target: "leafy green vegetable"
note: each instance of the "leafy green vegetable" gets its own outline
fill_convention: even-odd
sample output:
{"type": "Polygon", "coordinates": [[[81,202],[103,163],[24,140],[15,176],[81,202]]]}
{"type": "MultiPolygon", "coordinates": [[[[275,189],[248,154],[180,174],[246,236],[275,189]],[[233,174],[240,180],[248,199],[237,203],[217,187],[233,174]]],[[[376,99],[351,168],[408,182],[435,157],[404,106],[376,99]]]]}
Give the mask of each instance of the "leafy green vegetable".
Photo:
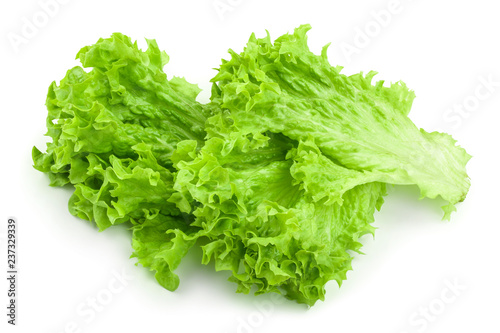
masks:
{"type": "Polygon", "coordinates": [[[139,223],[134,225],[132,243],[134,250],[132,257],[138,258],[138,262],[156,272],[155,277],[162,286],[167,289],[173,291],[179,286],[179,278],[173,271],[177,268],[181,261],[188,251],[195,243],[196,238],[187,236],[191,234],[194,228],[189,226],[186,222],[181,219],[166,215],[160,214],[156,214],[139,223]]]}
{"type": "MultiPolygon", "coordinates": [[[[329,174],[318,174],[313,164],[306,166],[307,158],[314,160],[310,145],[300,143],[297,148],[290,149],[285,157],[285,138],[271,134],[271,138],[260,147],[253,140],[241,137],[232,142],[217,138],[210,138],[197,155],[195,141],[184,141],[174,155],[179,170],[174,188],[182,195],[181,203],[194,201],[201,204],[194,208],[181,204],[186,213],[191,213],[196,217],[192,225],[201,228],[196,237],[208,238],[203,247],[203,262],[215,261],[216,270],[230,270],[232,274],[231,281],[238,283],[238,291],[248,293],[252,286],[256,286],[256,294],[284,290],[288,298],[312,305],[319,299],[324,299],[324,285],[333,278],[340,284],[346,277],[346,272],[351,269],[351,257],[347,251],[359,251],[361,245],[357,240],[363,235],[374,231],[370,224],[373,220],[374,209],[380,209],[386,185],[379,183],[369,183],[345,190],[343,206],[335,202],[327,203],[330,199],[328,191],[323,195],[307,191],[306,181],[313,180],[310,185],[315,185],[316,175],[329,181],[329,174]],[[280,149],[283,154],[280,160],[275,157],[280,149]]],[[[326,163],[321,171],[337,172],[341,167],[326,163]]]]}
{"type": "Polygon", "coordinates": [[[50,86],[46,104],[49,112],[47,120],[48,136],[52,137],[53,143],[48,144],[47,153],[43,156],[35,149],[35,168],[45,172],[50,172],[54,185],[62,185],[69,182],[71,165],[77,159],[79,164],[87,154],[93,153],[105,160],[112,154],[118,157],[137,157],[132,148],[137,143],[151,144],[152,152],[161,165],[167,166],[171,165],[170,156],[178,142],[185,139],[197,140],[201,143],[205,137],[204,126],[207,111],[195,100],[200,90],[197,86],[187,83],[183,78],[174,78],[168,81],[162,68],[168,62],[168,56],[159,50],[155,40],[148,40],[148,49],[145,53],[138,49],[137,44],[132,44],[129,38],[120,34],[114,34],[111,38],[99,40],[95,45],[83,48],[77,55],[84,67],[94,67],[90,72],[85,72],[81,66],[70,69],[58,87],[55,82],[50,86]]]}
{"type": "Polygon", "coordinates": [[[202,144],[205,134],[204,125],[208,112],[195,100],[200,89],[180,78],[167,79],[162,67],[169,61],[166,53],[160,51],[154,40],[147,40],[149,48],[144,53],[124,35],[114,34],[111,38],[99,40],[95,45],[83,48],[77,55],[84,67],[94,67],[89,73],[79,66],[69,70],[58,87],[55,82],[50,86],[46,104],[49,112],[47,120],[48,135],[54,140],[47,144],[47,153],[43,154],[34,146],[33,157],[36,169],[48,173],[53,186],[61,186],[68,183],[74,184],[76,190],[69,204],[70,213],[82,218],[95,221],[101,230],[118,223],[159,211],[174,215],[181,214],[174,206],[166,201],[173,192],[173,170],[170,157],[179,141],[186,139],[196,140],[202,144]],[[154,189],[148,188],[153,183],[154,189]]]}
{"type": "Polygon", "coordinates": [[[244,51],[238,54],[230,49],[231,59],[223,62],[217,75],[211,80],[218,85],[213,89],[218,92],[212,99],[223,107],[229,109],[236,126],[243,132],[255,134],[267,131],[282,133],[295,140],[304,140],[311,137],[326,156],[349,169],[370,172],[373,180],[394,184],[415,184],[420,187],[422,196],[432,198],[440,196],[451,204],[444,207],[447,219],[457,202],[463,201],[470,185],[465,166],[470,157],[449,135],[435,132],[429,133],[418,129],[407,116],[415,95],[401,81],[385,88],[382,80],[372,85],[373,72],[348,76],[340,74],[342,67],[332,67],[328,61],[325,48],[320,56],[314,55],[307,46],[306,32],[311,28],[308,24],[296,29],[294,33],[281,36],[273,44],[269,37],[258,39],[252,35],[244,51]]]}
{"type": "Polygon", "coordinates": [[[309,26],[305,25],[271,43],[269,36],[258,40],[253,34],[241,55],[230,50],[231,59],[223,62],[213,80],[211,103],[203,105],[195,101],[200,89],[180,78],[168,79],[162,68],[169,59],[153,40],[147,40],[148,50],[142,51],[127,37],[118,33],[82,49],[77,55],[83,66],[70,69],[59,85],[52,83],[47,96],[47,135],[52,138],[45,154],[33,147],[34,167],[50,176],[52,186],[72,185],[75,190],[69,202],[69,211],[80,218],[95,222],[100,231],[123,222],[132,228],[133,257],[143,266],[153,271],[158,282],[168,290],[175,290],[180,283],[175,271],[191,247],[199,245],[203,251],[202,264],[214,262],[216,270],[228,270],[239,292],[260,294],[270,292],[282,293],[290,299],[310,305],[324,299],[326,282],[334,279],[340,285],[351,268],[352,253],[361,253],[360,236],[374,233],[374,211],[380,209],[386,192],[386,184],[417,184],[423,195],[432,198],[440,196],[448,202],[444,217],[449,217],[456,203],[464,199],[469,187],[465,166],[470,156],[447,134],[420,131],[408,117],[414,95],[401,81],[386,88],[381,81],[371,84],[374,73],[346,76],[327,62],[325,46],[321,56],[313,55],[307,47],[306,36],[309,26]]]}

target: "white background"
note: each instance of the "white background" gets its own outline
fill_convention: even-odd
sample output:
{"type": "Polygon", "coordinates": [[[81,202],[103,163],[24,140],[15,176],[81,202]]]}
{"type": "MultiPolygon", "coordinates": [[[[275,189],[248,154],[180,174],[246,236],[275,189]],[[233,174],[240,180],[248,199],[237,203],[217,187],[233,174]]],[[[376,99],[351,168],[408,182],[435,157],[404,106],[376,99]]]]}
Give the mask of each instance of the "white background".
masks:
{"type": "Polygon", "coordinates": [[[0,10],[1,178],[1,250],[0,317],[2,332],[62,332],[302,332],[320,330],[324,332],[499,332],[500,286],[498,233],[500,229],[498,213],[500,114],[500,57],[498,8],[493,0],[458,1],[402,0],[394,7],[389,0],[339,1],[255,1],[247,0],[165,1],[128,1],[60,0],[46,21],[42,4],[51,0],[1,1],[0,10]],[[50,83],[63,77],[67,69],[78,64],[74,59],[79,49],[115,32],[126,33],[145,47],[144,37],[154,38],[171,59],[165,70],[169,76],[182,76],[204,89],[199,100],[206,103],[210,90],[209,80],[229,47],[240,52],[252,31],[263,37],[267,28],[273,39],[304,23],[310,23],[309,45],[317,53],[325,43],[332,43],[328,53],[331,64],[343,65],[347,74],[377,70],[379,79],[390,81],[403,80],[417,95],[410,117],[419,126],[429,131],[440,129],[453,135],[473,157],[468,166],[472,184],[467,200],[459,205],[450,222],[441,221],[441,212],[436,202],[419,199],[416,188],[392,187],[381,212],[376,214],[376,239],[363,238],[365,255],[357,255],[347,279],[340,290],[334,282],[328,283],[326,300],[310,308],[272,297],[235,294],[235,285],[226,281],[227,273],[215,273],[212,266],[202,266],[200,249],[192,251],[178,269],[182,284],[173,294],[161,288],[146,269],[136,266],[131,258],[130,231],[117,226],[99,234],[94,226],[68,214],[67,203],[71,190],[48,187],[48,177],[32,169],[31,150],[33,145],[45,149],[45,96],[50,83]],[[17,218],[19,226],[19,266],[18,327],[6,325],[5,236],[8,216],[17,218]],[[109,302],[93,313],[87,303],[93,296],[109,302]],[[35,21],[40,26],[30,34],[23,27],[35,21]],[[384,16],[377,21],[374,14],[390,10],[392,14],[384,16]],[[125,274],[130,279],[120,284],[115,276],[125,274]],[[450,282],[466,289],[449,290],[450,282]],[[370,36],[363,39],[361,31],[367,30],[370,36]],[[18,46],[12,38],[24,38],[18,46]],[[420,312],[430,308],[426,318],[420,312]]]}

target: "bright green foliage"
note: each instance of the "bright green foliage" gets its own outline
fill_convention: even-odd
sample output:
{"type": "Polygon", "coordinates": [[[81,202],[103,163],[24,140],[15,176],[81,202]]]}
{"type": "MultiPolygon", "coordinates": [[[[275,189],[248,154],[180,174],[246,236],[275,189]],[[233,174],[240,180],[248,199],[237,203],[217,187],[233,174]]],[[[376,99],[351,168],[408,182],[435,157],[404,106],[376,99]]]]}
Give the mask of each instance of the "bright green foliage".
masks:
{"type": "Polygon", "coordinates": [[[341,74],[341,67],[332,67],[328,62],[325,48],[320,56],[314,54],[308,49],[306,34],[311,26],[305,25],[296,29],[294,33],[281,36],[273,44],[269,37],[258,39],[252,35],[244,51],[238,54],[230,50],[231,59],[222,63],[218,74],[211,80],[216,83],[214,100],[230,111],[236,126],[244,133],[280,132],[294,140],[304,140],[312,136],[324,155],[350,169],[372,173],[372,180],[395,184],[415,184],[419,186],[423,197],[433,198],[440,196],[451,204],[444,208],[448,218],[451,206],[458,202],[463,201],[470,185],[464,166],[470,157],[462,148],[455,146],[455,141],[447,134],[434,132],[430,133],[418,129],[407,116],[415,95],[401,81],[385,88],[382,81],[372,84],[374,72],[349,76],[341,74]]]}
{"type": "Polygon", "coordinates": [[[300,26],[294,33],[281,36],[273,44],[269,37],[257,39],[253,34],[241,55],[230,50],[231,59],[223,62],[213,80],[211,103],[203,105],[195,101],[200,89],[180,78],[167,79],[163,69],[169,58],[152,40],[148,40],[148,50],[142,51],[126,36],[117,34],[82,49],[77,55],[83,66],[71,69],[60,83],[50,85],[47,101],[47,135],[52,138],[45,153],[33,148],[35,168],[48,174],[53,186],[72,185],[75,190],[68,204],[73,215],[96,223],[100,231],[122,222],[131,224],[133,255],[141,265],[153,271],[158,282],[168,290],[176,290],[180,279],[174,272],[191,247],[199,245],[203,252],[202,263],[214,262],[216,270],[228,270],[240,293],[278,292],[293,300],[310,305],[324,299],[326,282],[334,279],[340,285],[351,268],[352,253],[361,253],[360,236],[374,233],[374,212],[382,207],[386,184],[417,184],[425,198],[441,197],[447,201],[445,217],[449,217],[456,203],[464,199],[470,185],[464,166],[470,157],[448,134],[420,131],[408,117],[414,94],[401,82],[384,88],[382,81],[371,84],[374,74],[346,76],[327,62],[326,46],[320,56],[310,53],[306,41],[307,26],[300,26]]]}

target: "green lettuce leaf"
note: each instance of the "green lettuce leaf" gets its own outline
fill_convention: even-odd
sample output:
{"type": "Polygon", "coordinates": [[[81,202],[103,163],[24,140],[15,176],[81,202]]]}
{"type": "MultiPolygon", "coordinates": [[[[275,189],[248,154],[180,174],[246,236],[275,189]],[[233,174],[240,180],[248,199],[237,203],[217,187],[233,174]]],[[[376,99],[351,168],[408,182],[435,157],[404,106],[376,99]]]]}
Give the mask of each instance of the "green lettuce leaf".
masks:
{"type": "Polygon", "coordinates": [[[207,114],[202,105],[195,101],[200,89],[181,78],[167,79],[162,67],[169,61],[165,52],[161,52],[154,40],[148,40],[148,49],[144,52],[126,36],[116,33],[111,38],[99,40],[96,44],[82,48],[77,55],[84,67],[94,67],[88,73],[81,67],[76,67],[68,71],[58,87],[55,82],[50,86],[46,103],[48,111],[47,124],[48,134],[53,140],[47,144],[47,152],[43,154],[36,148],[32,149],[36,169],[49,173],[53,186],[60,186],[72,182],[69,178],[71,167],[77,164],[85,165],[85,156],[91,153],[108,162],[110,154],[120,158],[136,158],[138,154],[131,148],[138,143],[148,143],[160,165],[171,167],[170,156],[178,142],[185,139],[196,140],[201,143],[205,136],[204,125],[207,114]]]}
{"type": "MultiPolygon", "coordinates": [[[[80,177],[79,182],[74,182],[75,190],[69,202],[69,209],[72,214],[79,217],[96,223],[101,231],[111,226],[129,221],[140,221],[160,213],[166,215],[177,216],[181,214],[174,204],[167,201],[173,193],[174,174],[166,168],[160,166],[151,151],[151,147],[142,143],[131,147],[138,156],[138,159],[124,158],[120,159],[113,155],[109,156],[109,163],[100,159],[94,154],[90,154],[86,157],[88,161],[85,172],[79,173],[80,177]]],[[[76,169],[72,168],[72,172],[76,169]]]]}
{"type": "Polygon", "coordinates": [[[99,40],[96,44],[82,48],[77,56],[84,67],[93,67],[89,72],[80,67],[72,68],[58,86],[55,82],[50,86],[47,98],[47,135],[53,139],[47,145],[47,153],[42,153],[34,146],[33,151],[34,168],[48,173],[53,186],[60,186],[71,183],[76,189],[69,203],[69,209],[72,214],[88,220],[94,220],[101,231],[112,225],[160,212],[164,214],[179,215],[180,211],[167,200],[173,192],[173,169],[170,157],[179,141],[189,139],[202,143],[205,136],[204,125],[208,112],[196,99],[200,89],[181,78],[168,79],[162,69],[169,59],[166,53],[160,51],[154,40],[147,40],[148,48],[144,53],[127,37],[121,34],[114,34],[111,38],[99,40]]]}
{"type": "Polygon", "coordinates": [[[228,270],[232,272],[231,280],[238,284],[238,292],[248,293],[254,286],[256,294],[271,292],[282,292],[289,298],[312,306],[318,299],[324,300],[324,285],[331,280],[336,280],[340,285],[351,268],[352,255],[348,251],[359,251],[361,245],[358,240],[363,235],[375,231],[371,225],[375,209],[380,209],[386,185],[376,182],[367,183],[364,173],[347,170],[325,158],[318,169],[317,160],[324,158],[313,143],[297,143],[281,135],[269,133],[267,137],[260,134],[256,137],[233,134],[233,140],[225,140],[219,137],[210,138],[197,154],[196,141],[182,141],[173,156],[177,173],[174,188],[178,191],[170,200],[177,203],[180,209],[195,216],[192,225],[201,229],[190,239],[203,238],[203,264],[214,260],[216,270],[228,270]],[[330,191],[328,185],[340,189],[330,191]],[[324,181],[324,187],[315,186],[324,181]],[[348,179],[349,175],[359,181],[348,179]],[[312,186],[316,190],[308,191],[312,186]]]}
{"type": "Polygon", "coordinates": [[[269,36],[258,40],[253,34],[241,55],[230,50],[231,59],[223,62],[213,81],[211,103],[203,105],[196,101],[200,89],[181,78],[168,79],[163,69],[169,58],[153,40],[147,40],[148,49],[143,51],[127,37],[118,33],[81,49],[77,56],[83,66],[70,69],[59,85],[52,83],[47,96],[47,135],[52,138],[45,153],[33,148],[34,168],[48,174],[52,186],[72,186],[75,190],[69,201],[69,211],[80,218],[95,222],[100,231],[123,222],[131,226],[133,254],[139,264],[153,271],[159,284],[172,292],[179,286],[179,278],[174,272],[192,246],[201,246],[204,265],[213,262],[216,270],[229,271],[238,292],[260,294],[270,292],[283,293],[287,298],[310,305],[325,298],[325,284],[334,279],[340,286],[345,279],[355,253],[361,253],[361,236],[374,233],[374,213],[381,208],[387,184],[419,185],[423,197],[441,197],[448,202],[444,217],[449,217],[456,203],[464,199],[470,186],[465,166],[470,157],[448,134],[426,132],[417,128],[408,117],[415,95],[401,81],[386,88],[382,81],[372,84],[374,73],[346,76],[328,63],[325,48],[319,57],[307,48],[307,24],[271,42],[269,36]]]}
{"type": "Polygon", "coordinates": [[[283,134],[295,140],[305,141],[311,136],[323,154],[348,169],[371,173],[372,180],[393,184],[418,185],[422,196],[432,198],[440,196],[450,204],[444,208],[448,218],[454,204],[464,200],[470,185],[465,166],[470,157],[448,134],[419,130],[407,116],[415,95],[400,81],[385,88],[382,81],[371,83],[375,72],[347,76],[340,73],[342,67],[333,67],[328,62],[325,48],[320,56],[314,54],[308,49],[306,32],[310,29],[310,25],[302,25],[292,34],[285,34],[272,43],[269,36],[259,39],[252,34],[243,52],[238,54],[230,49],[231,59],[223,61],[218,73],[212,80],[215,84],[212,101],[229,110],[236,126],[244,133],[254,134],[269,131],[283,134]]]}
{"type": "Polygon", "coordinates": [[[187,252],[195,243],[196,238],[188,237],[193,228],[189,226],[182,218],[160,214],[156,214],[133,226],[133,230],[132,245],[134,250],[132,257],[138,258],[138,263],[147,268],[155,272],[155,277],[161,286],[171,291],[176,290],[179,284],[179,278],[174,272],[187,252]]]}

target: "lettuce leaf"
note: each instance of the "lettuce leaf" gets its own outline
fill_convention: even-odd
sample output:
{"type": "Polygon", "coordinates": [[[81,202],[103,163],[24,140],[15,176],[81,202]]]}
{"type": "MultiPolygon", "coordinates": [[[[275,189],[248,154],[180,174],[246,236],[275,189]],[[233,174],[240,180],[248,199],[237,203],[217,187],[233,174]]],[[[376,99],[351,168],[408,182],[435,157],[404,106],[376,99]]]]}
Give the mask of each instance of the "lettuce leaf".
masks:
{"type": "MultiPolygon", "coordinates": [[[[324,300],[324,285],[331,280],[336,280],[340,286],[350,268],[352,257],[348,251],[359,251],[361,244],[358,240],[363,234],[373,234],[374,229],[371,225],[375,209],[380,209],[386,185],[378,182],[367,182],[365,174],[344,168],[326,159],[312,142],[297,143],[281,135],[270,133],[256,137],[241,135],[231,132],[232,140],[215,137],[209,139],[197,154],[196,141],[182,141],[173,156],[177,173],[174,187],[178,192],[171,198],[183,212],[192,214],[196,217],[192,225],[201,229],[190,238],[203,238],[203,264],[214,260],[216,270],[228,270],[232,272],[230,280],[237,283],[239,292],[248,293],[254,286],[256,294],[271,292],[283,292],[289,298],[312,306],[318,299],[324,300]],[[323,164],[317,165],[318,159],[323,164]]],[[[216,115],[208,121],[222,125],[220,115],[216,115]]]]}
{"type": "Polygon", "coordinates": [[[173,78],[168,81],[162,67],[169,61],[165,52],[161,52],[154,40],[148,40],[148,49],[144,52],[126,36],[116,33],[111,38],[99,40],[96,44],[82,48],[77,55],[84,67],[94,67],[88,73],[81,67],[76,67],[68,71],[58,87],[54,81],[49,89],[46,103],[48,111],[47,123],[48,135],[54,141],[47,144],[47,153],[43,154],[34,147],[33,154],[36,168],[41,171],[48,172],[52,180],[52,185],[59,186],[72,182],[69,178],[72,164],[86,164],[85,157],[91,152],[109,163],[109,156],[113,155],[120,158],[138,157],[132,147],[139,143],[151,144],[151,151],[160,164],[167,167],[171,165],[170,157],[178,141],[186,139],[196,140],[201,143],[205,137],[204,124],[208,113],[196,99],[200,89],[181,78],[173,78]]]}
{"type": "Polygon", "coordinates": [[[464,199],[469,187],[465,166],[470,157],[448,134],[426,132],[417,128],[408,117],[415,94],[401,82],[385,87],[382,80],[372,85],[373,73],[346,76],[328,63],[325,48],[319,57],[308,50],[306,36],[309,26],[305,25],[271,43],[269,36],[258,40],[253,34],[241,55],[230,50],[231,59],[222,63],[213,81],[211,103],[203,105],[195,101],[200,89],[181,78],[168,79],[163,69],[169,58],[153,40],[147,40],[148,49],[143,51],[127,37],[118,33],[81,49],[77,56],[83,66],[70,69],[59,85],[52,83],[47,96],[47,135],[51,137],[45,153],[33,148],[34,168],[48,174],[53,186],[72,186],[75,190],[69,201],[69,211],[74,215],[95,222],[100,231],[124,222],[131,226],[133,255],[139,264],[153,271],[159,284],[172,292],[179,286],[179,278],[174,272],[193,245],[202,247],[202,264],[215,263],[215,269],[229,271],[238,292],[260,294],[270,292],[283,293],[287,298],[310,305],[325,298],[325,284],[333,279],[340,285],[345,279],[355,253],[361,253],[361,236],[374,233],[374,213],[382,207],[387,184],[419,185],[423,197],[441,197],[449,203],[444,209],[448,219],[456,203],[464,199]]]}
{"type": "Polygon", "coordinates": [[[114,155],[110,155],[109,164],[101,160],[94,154],[90,154],[86,157],[89,162],[86,170],[80,174],[81,181],[74,184],[75,190],[69,202],[69,209],[72,214],[79,217],[96,223],[101,231],[113,225],[135,220],[139,221],[159,213],[167,215],[177,216],[181,214],[174,204],[167,201],[173,193],[174,174],[158,164],[151,151],[151,147],[142,143],[132,147],[135,153],[139,155],[137,159],[125,158],[120,159],[114,155]]]}
{"type": "Polygon", "coordinates": [[[179,284],[179,278],[174,272],[187,252],[195,243],[196,238],[188,237],[194,230],[182,218],[159,214],[149,216],[149,217],[140,223],[136,223],[133,227],[132,246],[134,250],[132,257],[137,258],[139,263],[144,267],[148,267],[150,270],[155,271],[155,277],[159,284],[168,290],[172,291],[176,290],[179,284]]]}
{"type": "Polygon", "coordinates": [[[168,79],[162,69],[169,59],[166,53],[160,51],[154,40],[147,40],[148,48],[144,53],[127,37],[118,33],[107,39],[100,39],[96,44],[82,48],[77,55],[84,67],[94,67],[90,72],[78,66],[68,71],[58,87],[54,81],[49,89],[46,105],[48,110],[47,133],[53,140],[47,144],[47,153],[42,153],[34,146],[33,151],[34,168],[49,174],[52,186],[62,186],[70,182],[76,189],[69,203],[69,209],[72,214],[88,220],[94,220],[101,231],[112,225],[149,215],[157,211],[173,215],[181,214],[174,205],[166,201],[173,192],[173,169],[170,157],[179,141],[189,139],[202,143],[205,136],[204,125],[208,112],[196,99],[200,89],[181,78],[168,79]]]}
{"type": "Polygon", "coordinates": [[[464,168],[470,157],[448,134],[419,130],[407,116],[415,95],[401,81],[386,87],[383,81],[372,83],[375,72],[347,76],[340,73],[342,67],[332,67],[327,60],[327,44],[319,57],[308,49],[306,33],[311,27],[303,24],[292,33],[281,36],[272,43],[269,36],[258,39],[252,34],[243,52],[238,54],[230,49],[231,60],[224,60],[217,75],[211,80],[215,85],[212,100],[230,112],[236,126],[244,133],[254,134],[269,131],[283,134],[294,140],[305,140],[313,136],[317,146],[329,158],[348,169],[371,173],[374,181],[404,185],[417,184],[423,197],[435,198],[439,195],[450,204],[444,207],[446,219],[457,202],[463,201],[471,184],[464,168]]]}

